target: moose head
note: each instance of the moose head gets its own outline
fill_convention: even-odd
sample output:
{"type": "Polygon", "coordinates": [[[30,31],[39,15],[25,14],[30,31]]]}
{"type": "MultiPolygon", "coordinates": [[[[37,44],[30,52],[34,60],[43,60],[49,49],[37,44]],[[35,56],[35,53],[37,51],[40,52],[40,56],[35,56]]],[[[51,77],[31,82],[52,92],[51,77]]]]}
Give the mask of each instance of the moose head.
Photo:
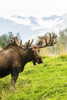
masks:
{"type": "Polygon", "coordinates": [[[45,36],[38,37],[39,39],[38,43],[35,45],[32,44],[34,40],[33,38],[31,42],[29,39],[29,41],[25,43],[25,45],[22,44],[22,41],[20,42],[17,37],[12,38],[12,40],[11,41],[15,44],[19,46],[26,51],[28,51],[27,55],[28,59],[27,61],[30,60],[28,61],[33,61],[33,63],[35,66],[37,62],[38,64],[42,63],[42,59],[40,55],[40,48],[43,48],[48,46],[52,46],[52,45],[56,44],[55,39],[57,36],[58,35],[54,34],[48,33],[50,34],[46,34],[45,36]]]}

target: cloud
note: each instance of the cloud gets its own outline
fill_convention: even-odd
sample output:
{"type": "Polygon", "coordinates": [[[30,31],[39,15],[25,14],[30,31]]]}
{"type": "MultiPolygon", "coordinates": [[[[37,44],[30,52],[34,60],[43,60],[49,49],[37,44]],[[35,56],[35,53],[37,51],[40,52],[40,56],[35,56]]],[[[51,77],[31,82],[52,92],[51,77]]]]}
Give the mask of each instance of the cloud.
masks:
{"type": "Polygon", "coordinates": [[[38,17],[39,18],[45,16],[50,16],[55,14],[56,15],[61,15],[67,12],[67,0],[0,0],[0,17],[8,18],[9,17],[15,15],[19,15],[27,17],[32,16],[38,17]]]}

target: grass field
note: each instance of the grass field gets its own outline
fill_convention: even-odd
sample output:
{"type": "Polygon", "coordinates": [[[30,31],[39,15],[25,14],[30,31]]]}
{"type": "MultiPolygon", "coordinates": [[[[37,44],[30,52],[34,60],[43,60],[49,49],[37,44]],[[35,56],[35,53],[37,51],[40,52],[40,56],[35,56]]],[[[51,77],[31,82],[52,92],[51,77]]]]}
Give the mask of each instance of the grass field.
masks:
{"type": "Polygon", "coordinates": [[[10,83],[11,77],[10,75],[4,78],[0,79],[0,100],[67,100],[67,56],[63,55],[65,56],[61,55],[63,56],[54,57],[50,57],[46,56],[47,57],[42,57],[43,59],[43,64],[38,65],[38,63],[35,67],[32,63],[33,62],[28,63],[25,67],[24,71],[21,73],[20,74],[17,81],[16,89],[13,91],[14,90],[10,87],[10,83]]]}

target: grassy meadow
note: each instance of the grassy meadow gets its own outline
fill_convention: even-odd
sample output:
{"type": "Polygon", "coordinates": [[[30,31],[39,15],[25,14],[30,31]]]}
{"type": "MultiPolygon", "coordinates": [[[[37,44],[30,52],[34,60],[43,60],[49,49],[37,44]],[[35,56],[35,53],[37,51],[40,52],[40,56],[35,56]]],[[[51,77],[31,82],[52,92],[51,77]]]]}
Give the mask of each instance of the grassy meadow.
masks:
{"type": "Polygon", "coordinates": [[[16,87],[17,88],[13,90],[11,86],[10,85],[11,76],[10,75],[4,78],[0,79],[0,100],[67,100],[67,56],[65,55],[61,55],[56,57],[42,56],[43,62],[43,64],[38,64],[35,66],[31,63],[33,62],[28,63],[25,67],[24,71],[21,73],[20,74],[17,81],[16,87]]]}

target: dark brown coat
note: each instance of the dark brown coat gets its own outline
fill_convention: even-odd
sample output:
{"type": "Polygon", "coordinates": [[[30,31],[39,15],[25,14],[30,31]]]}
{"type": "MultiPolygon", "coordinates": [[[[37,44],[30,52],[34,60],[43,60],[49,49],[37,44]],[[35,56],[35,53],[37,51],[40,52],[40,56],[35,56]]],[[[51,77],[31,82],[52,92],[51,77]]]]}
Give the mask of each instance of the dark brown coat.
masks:
{"type": "Polygon", "coordinates": [[[38,64],[42,63],[42,61],[41,57],[39,53],[39,48],[43,48],[47,46],[51,46],[56,43],[54,40],[57,36],[54,34],[49,34],[49,38],[48,36],[44,36],[45,43],[42,44],[45,44],[41,46],[37,45],[36,46],[32,45],[33,41],[33,39],[30,43],[30,39],[27,43],[26,41],[26,46],[24,46],[23,47],[22,42],[19,41],[17,37],[13,37],[11,41],[13,43],[8,44],[1,52],[0,50],[0,78],[4,77],[10,74],[11,74],[12,79],[12,83],[16,83],[16,81],[20,72],[22,72],[26,63],[32,61],[33,61],[34,66],[37,62],[38,64]]]}
{"type": "Polygon", "coordinates": [[[32,48],[26,49],[21,48],[20,46],[16,45],[13,43],[12,43],[8,45],[1,51],[0,52],[0,78],[4,77],[10,74],[11,74],[12,78],[12,79],[14,82],[15,83],[18,77],[19,73],[23,71],[24,67],[27,62],[33,61],[33,62],[35,66],[36,62],[38,63],[42,63],[42,60],[39,54],[39,49],[37,46],[36,49],[33,45],[32,48]]]}

